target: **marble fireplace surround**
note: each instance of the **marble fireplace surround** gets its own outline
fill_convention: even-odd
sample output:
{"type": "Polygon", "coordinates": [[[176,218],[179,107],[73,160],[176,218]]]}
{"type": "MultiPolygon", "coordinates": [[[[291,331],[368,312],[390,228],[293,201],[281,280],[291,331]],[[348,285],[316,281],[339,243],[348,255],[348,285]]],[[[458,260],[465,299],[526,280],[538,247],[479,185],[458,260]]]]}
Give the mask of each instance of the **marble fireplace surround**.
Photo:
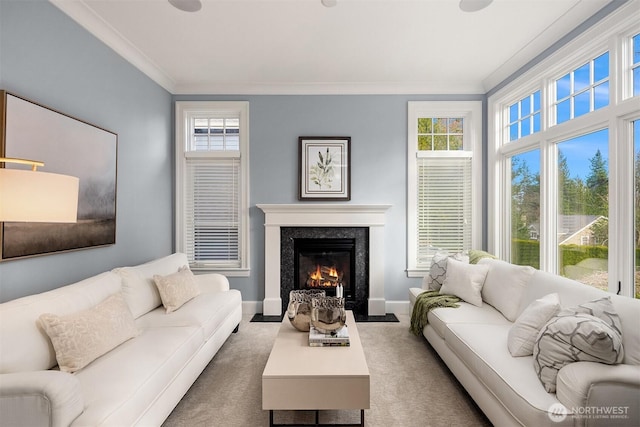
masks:
{"type": "Polygon", "coordinates": [[[386,314],[384,292],[384,236],[385,214],[391,205],[334,204],[330,203],[314,204],[258,204],[257,207],[265,213],[265,289],[263,305],[263,315],[268,316],[282,315],[282,300],[280,295],[281,277],[281,246],[280,242],[281,234],[281,227],[369,227],[369,286],[368,315],[373,316],[386,314]]]}

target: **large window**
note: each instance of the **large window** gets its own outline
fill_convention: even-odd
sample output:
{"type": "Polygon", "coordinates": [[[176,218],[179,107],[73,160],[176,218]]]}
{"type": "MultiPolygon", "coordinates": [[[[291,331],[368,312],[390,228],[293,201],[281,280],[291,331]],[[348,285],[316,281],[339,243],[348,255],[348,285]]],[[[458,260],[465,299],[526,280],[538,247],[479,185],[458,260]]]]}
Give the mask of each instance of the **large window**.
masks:
{"type": "Polygon", "coordinates": [[[176,158],[176,225],[178,250],[186,253],[192,269],[197,270],[222,272],[227,275],[248,275],[249,260],[248,209],[248,102],[176,102],[176,139],[177,143],[176,158]]]}
{"type": "Polygon", "coordinates": [[[455,252],[467,250],[479,244],[481,221],[478,193],[480,189],[480,140],[481,104],[477,102],[409,102],[408,109],[408,183],[408,276],[419,277],[428,272],[433,255],[440,250],[455,252]]]}
{"type": "Polygon", "coordinates": [[[540,150],[538,149],[515,155],[511,159],[511,203],[510,207],[511,213],[511,262],[520,265],[530,265],[536,268],[540,267],[540,253],[539,249],[540,229],[540,170],[539,166],[540,150]]]}
{"type": "Polygon", "coordinates": [[[640,241],[638,205],[638,168],[640,161],[637,124],[640,117],[638,79],[640,62],[638,22],[629,16],[630,10],[625,5],[588,31],[489,97],[489,151],[488,155],[489,205],[489,249],[502,258],[518,264],[526,264],[569,277],[595,287],[634,297],[638,284],[638,246],[640,241]]]}
{"type": "Polygon", "coordinates": [[[609,243],[608,232],[609,200],[608,148],[609,142],[608,129],[595,132],[565,140],[557,144],[558,155],[557,170],[558,181],[557,188],[557,207],[558,213],[557,222],[558,270],[562,275],[602,289],[608,289],[608,253],[609,243]]]}

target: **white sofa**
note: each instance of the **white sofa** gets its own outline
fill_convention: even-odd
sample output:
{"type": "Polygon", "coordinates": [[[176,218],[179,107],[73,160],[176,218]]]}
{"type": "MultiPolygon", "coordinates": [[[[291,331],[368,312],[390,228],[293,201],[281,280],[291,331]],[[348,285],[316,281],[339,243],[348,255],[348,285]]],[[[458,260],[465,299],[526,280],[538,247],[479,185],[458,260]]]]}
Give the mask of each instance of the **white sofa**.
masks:
{"type": "MultiPolygon", "coordinates": [[[[566,365],[558,372],[556,393],[546,392],[535,371],[533,356],[512,357],[508,348],[508,335],[513,323],[494,307],[486,303],[484,291],[482,305],[478,307],[463,301],[458,308],[434,308],[427,314],[428,323],[423,330],[423,335],[492,423],[497,426],[545,426],[571,425],[640,426],[640,300],[614,295],[568,279],[534,269],[519,298],[509,296],[516,319],[534,301],[552,293],[558,293],[562,307],[569,307],[609,296],[621,320],[624,357],[622,364],[613,365],[591,362],[577,362],[566,365]]],[[[503,268],[519,268],[503,261],[484,259],[479,262],[490,266],[484,285],[491,285],[494,290],[500,287],[509,295],[514,284],[503,268]],[[494,266],[502,266],[501,274],[490,274],[494,266]]],[[[418,295],[426,290],[427,286],[423,285],[425,289],[411,288],[409,293],[412,309],[418,295]]]]}
{"type": "Polygon", "coordinates": [[[174,254],[139,266],[120,268],[47,292],[18,299],[0,304],[0,426],[158,426],[163,422],[241,321],[242,307],[240,291],[230,289],[226,277],[218,274],[197,275],[193,277],[201,293],[173,312],[166,314],[152,275],[170,275],[188,263],[185,254],[174,254]],[[138,335],[126,341],[73,374],[56,369],[56,354],[50,340],[37,320],[44,313],[67,315],[94,307],[109,296],[121,292],[133,316],[138,335]]]}

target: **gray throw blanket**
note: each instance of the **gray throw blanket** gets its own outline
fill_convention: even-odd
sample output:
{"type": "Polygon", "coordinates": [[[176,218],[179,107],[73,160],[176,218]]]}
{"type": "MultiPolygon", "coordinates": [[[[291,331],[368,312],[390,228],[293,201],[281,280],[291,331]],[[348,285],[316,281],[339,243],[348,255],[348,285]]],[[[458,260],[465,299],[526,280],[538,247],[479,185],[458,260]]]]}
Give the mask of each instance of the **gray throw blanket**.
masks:
{"type": "Polygon", "coordinates": [[[428,322],[427,317],[429,311],[434,308],[443,307],[449,307],[456,308],[460,306],[457,304],[461,299],[453,295],[441,294],[436,290],[432,291],[426,291],[418,295],[412,312],[411,319],[410,330],[414,335],[419,336],[428,322]]]}

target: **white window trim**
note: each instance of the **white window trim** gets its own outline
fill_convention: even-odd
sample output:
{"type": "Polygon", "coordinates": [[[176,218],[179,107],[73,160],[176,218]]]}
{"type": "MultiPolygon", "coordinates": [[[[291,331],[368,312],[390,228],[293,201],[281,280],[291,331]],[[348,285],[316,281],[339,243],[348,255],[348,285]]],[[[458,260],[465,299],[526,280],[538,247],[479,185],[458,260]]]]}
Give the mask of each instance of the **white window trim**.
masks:
{"type": "MultiPolygon", "coordinates": [[[[186,149],[190,138],[188,120],[199,115],[227,117],[231,114],[240,115],[240,135],[241,185],[241,238],[240,245],[241,267],[222,269],[216,268],[194,268],[194,271],[219,273],[231,277],[248,277],[250,273],[249,202],[249,103],[245,101],[176,101],[175,106],[176,127],[175,146],[176,185],[175,224],[176,249],[180,252],[185,252],[184,229],[184,218],[186,154],[186,149]]],[[[192,152],[189,157],[205,157],[209,156],[222,157],[238,157],[238,152],[223,152],[212,154],[208,153],[192,152]]]]}
{"type": "Polygon", "coordinates": [[[621,41],[640,31],[634,3],[623,6],[500,90],[488,98],[488,152],[487,157],[488,179],[488,250],[502,259],[510,259],[509,232],[502,234],[501,230],[510,230],[510,208],[508,195],[510,179],[510,165],[501,158],[538,148],[541,154],[540,171],[541,202],[540,236],[541,253],[540,270],[557,273],[557,241],[549,236],[555,236],[555,192],[547,189],[557,188],[557,151],[555,143],[574,136],[609,127],[609,178],[610,188],[618,188],[618,193],[610,192],[609,216],[618,220],[619,228],[615,229],[610,224],[609,237],[609,246],[620,262],[610,263],[609,274],[609,291],[617,294],[619,281],[624,284],[620,294],[634,296],[633,260],[635,256],[633,244],[623,240],[621,234],[623,230],[633,230],[633,183],[628,183],[628,177],[633,175],[633,156],[625,156],[624,164],[620,164],[618,152],[622,149],[630,149],[625,144],[631,143],[631,122],[640,118],[640,114],[637,110],[637,97],[633,98],[632,89],[627,82],[630,72],[630,64],[620,64],[619,57],[628,46],[621,41]],[[557,125],[554,118],[547,115],[554,98],[553,82],[558,78],[595,57],[604,50],[609,50],[610,63],[616,64],[610,71],[610,100],[608,106],[557,125]],[[503,109],[517,100],[541,88],[541,132],[501,145],[501,140],[508,141],[500,133],[505,127],[503,109]]]}
{"type": "Polygon", "coordinates": [[[472,152],[472,248],[480,247],[482,240],[482,225],[483,221],[482,202],[482,101],[409,101],[408,106],[408,155],[407,160],[408,180],[407,191],[407,277],[423,277],[428,273],[428,269],[418,268],[416,264],[417,254],[417,217],[415,213],[417,209],[417,157],[434,155],[465,156],[469,154],[452,152],[430,153],[419,153],[417,143],[418,139],[416,122],[419,117],[464,117],[463,127],[463,134],[467,137],[463,140],[464,150],[472,152]]]}

